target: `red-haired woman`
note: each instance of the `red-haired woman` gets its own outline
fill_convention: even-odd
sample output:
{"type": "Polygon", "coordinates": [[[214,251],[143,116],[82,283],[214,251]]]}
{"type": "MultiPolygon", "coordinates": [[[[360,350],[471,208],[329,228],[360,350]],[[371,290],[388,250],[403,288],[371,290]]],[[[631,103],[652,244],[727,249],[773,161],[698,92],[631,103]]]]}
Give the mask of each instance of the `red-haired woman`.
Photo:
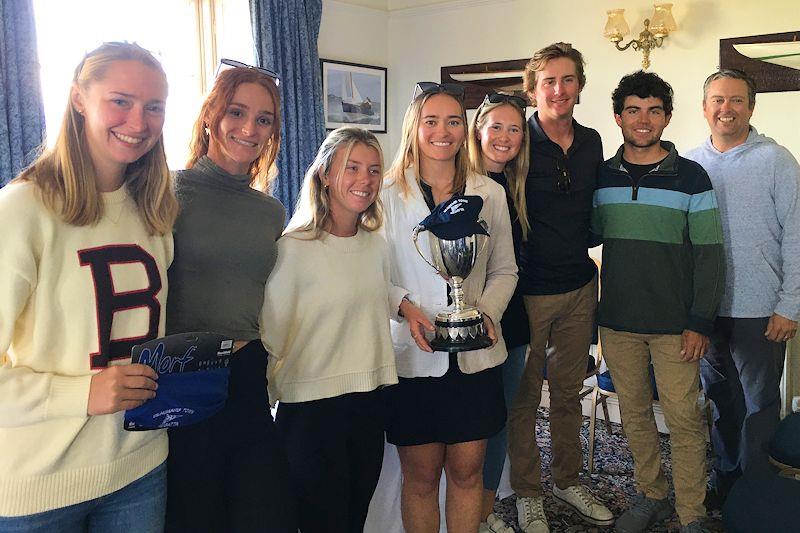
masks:
{"type": "Polygon", "coordinates": [[[200,424],[170,430],[167,526],[168,531],[216,532],[225,531],[296,531],[288,485],[288,465],[270,414],[266,385],[267,354],[260,340],[259,321],[265,285],[278,255],[276,242],[283,228],[285,213],[281,203],[266,193],[276,173],[275,160],[280,144],[280,114],[276,75],[267,70],[241,65],[221,71],[203,106],[194,128],[188,169],[176,174],[176,191],[182,209],[174,230],[176,253],[169,275],[171,291],[167,312],[167,332],[210,331],[222,333],[235,340],[227,402],[220,412],[200,424]]]}

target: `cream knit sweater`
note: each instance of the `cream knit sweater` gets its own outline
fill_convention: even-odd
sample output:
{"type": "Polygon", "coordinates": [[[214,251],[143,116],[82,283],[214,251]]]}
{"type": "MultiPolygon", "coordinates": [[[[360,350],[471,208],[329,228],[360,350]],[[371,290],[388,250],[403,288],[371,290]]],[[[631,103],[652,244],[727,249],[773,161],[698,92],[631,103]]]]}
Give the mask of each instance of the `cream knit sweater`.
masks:
{"type": "Polygon", "coordinates": [[[97,225],[79,227],[67,224],[43,205],[33,183],[10,184],[0,191],[0,226],[4,231],[0,264],[0,516],[29,515],[86,501],[114,492],[150,472],[167,458],[167,439],[165,431],[127,432],[122,429],[123,413],[90,416],[86,415],[91,376],[110,365],[130,363],[130,345],[163,334],[168,265],[173,257],[172,235],[149,235],[141,222],[136,205],[124,188],[102,195],[105,213],[97,225]]]}
{"type": "Polygon", "coordinates": [[[278,260],[267,283],[262,314],[262,340],[270,355],[268,370],[270,400],[287,402],[306,402],[356,392],[367,392],[384,385],[398,383],[389,326],[390,315],[396,317],[396,309],[389,310],[389,265],[385,241],[379,233],[360,230],[355,236],[344,238],[324,233],[320,240],[305,240],[292,233],[278,240],[278,260]]]}

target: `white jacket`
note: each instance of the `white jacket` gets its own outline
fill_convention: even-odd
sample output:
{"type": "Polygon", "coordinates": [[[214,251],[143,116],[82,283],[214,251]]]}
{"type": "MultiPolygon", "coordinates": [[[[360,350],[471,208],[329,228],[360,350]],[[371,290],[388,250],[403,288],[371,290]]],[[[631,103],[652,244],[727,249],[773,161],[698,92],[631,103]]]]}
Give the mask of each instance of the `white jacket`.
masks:
{"type": "MultiPolygon", "coordinates": [[[[465,373],[475,373],[501,364],[508,356],[499,322],[517,284],[517,266],[515,261],[507,203],[503,188],[488,177],[472,173],[467,177],[465,195],[479,195],[484,202],[480,217],[488,224],[489,241],[463,285],[466,304],[476,306],[493,321],[499,341],[492,348],[458,353],[459,368],[465,373]]],[[[420,307],[432,322],[438,312],[447,307],[447,282],[418,255],[412,240],[412,230],[430,213],[412,168],[408,168],[404,177],[410,185],[410,194],[406,199],[398,186],[390,179],[386,182],[381,193],[384,210],[384,231],[389,245],[392,283],[396,286],[392,293],[396,300],[392,304],[396,310],[404,293],[416,305],[420,307]]],[[[398,375],[402,377],[438,377],[445,374],[449,365],[449,355],[445,352],[428,353],[419,349],[411,336],[407,322],[391,322],[391,330],[398,375]]],[[[420,248],[430,260],[430,232],[421,232],[418,239],[420,248]]]]}

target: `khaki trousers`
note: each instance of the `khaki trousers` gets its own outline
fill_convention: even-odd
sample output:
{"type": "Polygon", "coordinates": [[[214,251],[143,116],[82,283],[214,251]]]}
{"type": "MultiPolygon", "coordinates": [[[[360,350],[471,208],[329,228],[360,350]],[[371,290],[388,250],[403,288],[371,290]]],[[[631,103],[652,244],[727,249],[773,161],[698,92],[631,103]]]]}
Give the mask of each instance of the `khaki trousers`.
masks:
{"type": "Polygon", "coordinates": [[[531,334],[530,349],[517,394],[508,412],[508,440],[512,489],[521,497],[538,497],[542,495],[541,474],[541,459],[535,433],[537,413],[541,398],[544,365],[546,359],[550,404],[550,430],[552,442],[551,470],[554,482],[560,489],[578,484],[578,476],[583,464],[583,450],[579,435],[582,419],[581,406],[578,398],[587,370],[588,351],[592,338],[597,300],[597,275],[588,284],[571,292],[555,295],[525,296],[524,301],[529,319],[531,334]]]}
{"type": "Polygon", "coordinates": [[[623,426],[634,460],[634,473],[638,490],[651,498],[662,499],[668,496],[668,484],[662,468],[658,435],[652,407],[653,398],[648,364],[652,359],[659,398],[670,434],[672,469],[676,498],[676,510],[683,525],[707,515],[703,503],[706,490],[706,449],[705,428],[698,403],[699,387],[699,362],[688,363],[681,360],[681,335],[661,335],[628,333],[600,327],[600,336],[604,357],[610,370],[615,389],[618,394],[623,426]]]}

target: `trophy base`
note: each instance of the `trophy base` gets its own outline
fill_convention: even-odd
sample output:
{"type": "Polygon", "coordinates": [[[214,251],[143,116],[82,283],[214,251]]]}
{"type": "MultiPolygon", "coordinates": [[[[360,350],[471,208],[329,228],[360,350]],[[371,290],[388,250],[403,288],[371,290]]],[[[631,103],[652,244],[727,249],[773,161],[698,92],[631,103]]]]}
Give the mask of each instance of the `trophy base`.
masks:
{"type": "Polygon", "coordinates": [[[440,312],[435,321],[435,337],[429,343],[433,350],[451,353],[477,350],[490,347],[493,342],[486,334],[482,315],[475,309],[469,318],[463,318],[440,312]]]}

